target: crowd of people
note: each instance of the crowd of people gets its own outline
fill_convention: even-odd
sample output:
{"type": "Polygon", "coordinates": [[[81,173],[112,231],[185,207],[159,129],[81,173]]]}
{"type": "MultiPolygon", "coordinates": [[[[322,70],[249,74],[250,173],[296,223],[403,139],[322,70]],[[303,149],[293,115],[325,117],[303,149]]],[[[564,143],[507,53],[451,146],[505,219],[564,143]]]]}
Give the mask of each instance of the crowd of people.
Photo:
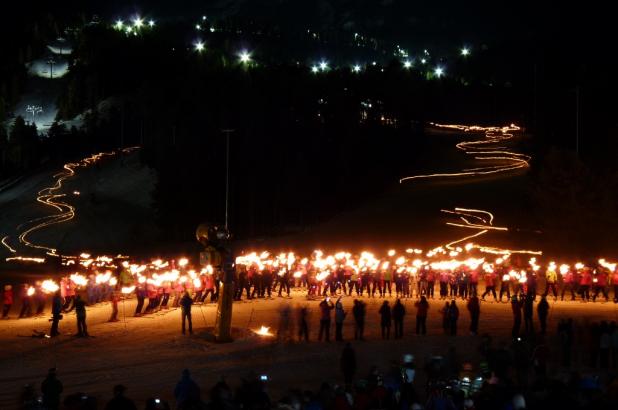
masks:
{"type": "MultiPolygon", "coordinates": [[[[412,354],[405,354],[401,360],[370,366],[367,372],[359,371],[357,354],[351,342],[345,344],[338,359],[340,374],[323,382],[316,391],[282,385],[281,381],[272,381],[268,375],[250,373],[235,389],[222,378],[205,394],[187,369],[183,370],[179,382],[165,397],[173,397],[172,403],[163,398],[155,396],[145,400],[139,407],[148,410],[162,409],[195,410],[199,409],[216,410],[265,410],[270,409],[293,410],[317,410],[424,409],[428,410],[499,409],[511,410],[551,408],[568,409],[610,409],[618,407],[618,375],[582,374],[568,369],[549,375],[547,367],[548,348],[544,338],[515,339],[509,344],[502,342],[496,347],[490,335],[484,334],[477,349],[479,359],[474,361],[463,360],[454,345],[441,355],[431,355],[419,360],[412,354]],[[279,393],[276,401],[270,391],[274,387],[279,393]]],[[[21,410],[97,409],[102,398],[83,392],[76,392],[63,396],[64,388],[55,368],[50,370],[38,393],[34,385],[26,385],[20,397],[21,410]]],[[[106,410],[136,410],[139,406],[127,396],[125,385],[116,385],[110,398],[102,408],[106,410]]],[[[558,326],[558,333],[573,331],[568,320],[558,326]]],[[[569,363],[565,363],[563,355],[562,365],[569,369],[569,363]]],[[[613,368],[617,369],[617,361],[614,356],[613,368]]]]}
{"type": "MultiPolygon", "coordinates": [[[[470,333],[478,333],[481,303],[489,301],[510,303],[514,317],[513,338],[519,334],[522,322],[527,332],[536,305],[541,332],[545,332],[549,308],[547,297],[596,302],[601,296],[605,302],[610,300],[609,287],[613,287],[613,301],[618,304],[618,270],[614,264],[601,260],[595,266],[555,264],[551,262],[543,272],[532,257],[523,268],[519,259],[498,258],[491,264],[475,258],[459,261],[426,262],[389,253],[387,258],[379,260],[367,252],[355,256],[343,253],[325,257],[318,250],[310,259],[284,254],[274,258],[265,253],[261,255],[251,254],[237,258],[233,276],[235,300],[269,299],[276,295],[289,298],[293,289],[305,293],[308,299],[324,300],[320,305],[322,315],[319,339],[329,340],[330,332],[326,310],[335,309],[336,339],[340,334],[345,313],[328,301],[332,297],[355,297],[355,321],[364,298],[384,298],[384,303],[380,309],[382,337],[390,338],[391,323],[395,323],[394,338],[402,337],[403,317],[406,313],[401,300],[416,300],[416,333],[426,333],[426,319],[431,299],[444,300],[446,305],[441,310],[445,332],[455,335],[460,312],[456,300],[461,300],[470,315],[470,333]],[[391,309],[389,298],[396,298],[391,309]]],[[[21,285],[15,295],[11,285],[4,285],[2,317],[7,319],[16,300],[21,301],[18,318],[43,315],[50,296],[52,300],[52,337],[58,334],[57,325],[63,314],[76,310],[78,319],[78,335],[87,336],[86,307],[102,302],[111,302],[110,322],[118,321],[118,302],[133,296],[137,301],[133,316],[146,315],[170,308],[182,308],[183,330],[192,333],[191,305],[217,302],[219,296],[222,274],[220,270],[209,265],[198,270],[186,259],[163,261],[159,260],[140,265],[106,258],[99,263],[84,263],[77,265],[83,270],[63,277],[58,283],[50,280],[21,285]]],[[[357,333],[363,338],[363,325],[358,325],[357,333]]]]}
{"type": "MultiPolygon", "coordinates": [[[[618,303],[618,270],[615,265],[604,261],[587,267],[582,264],[556,266],[552,261],[542,273],[533,258],[524,266],[519,262],[500,258],[492,263],[472,258],[458,263],[448,262],[423,262],[419,259],[411,261],[395,255],[387,259],[378,260],[372,257],[345,254],[338,258],[333,257],[321,258],[285,260],[238,257],[234,276],[235,300],[291,296],[291,289],[304,289],[309,298],[340,295],[363,297],[427,298],[444,300],[459,299],[466,300],[476,294],[484,301],[491,296],[495,302],[510,302],[512,295],[553,295],[554,299],[590,301],[609,301],[611,292],[613,303],[618,303]],[[485,289],[478,288],[482,282],[485,289]]],[[[42,315],[49,298],[59,289],[63,302],[63,311],[72,311],[77,292],[82,292],[87,304],[91,305],[134,293],[139,302],[134,315],[147,314],[169,306],[178,307],[181,299],[187,291],[196,303],[216,302],[221,282],[221,271],[208,266],[200,270],[191,267],[186,259],[177,262],[173,261],[138,265],[125,262],[111,265],[101,273],[94,264],[89,264],[84,271],[65,276],[57,283],[52,280],[21,284],[16,293],[9,284],[4,285],[2,318],[7,319],[17,296],[21,302],[18,318],[42,315]]]]}

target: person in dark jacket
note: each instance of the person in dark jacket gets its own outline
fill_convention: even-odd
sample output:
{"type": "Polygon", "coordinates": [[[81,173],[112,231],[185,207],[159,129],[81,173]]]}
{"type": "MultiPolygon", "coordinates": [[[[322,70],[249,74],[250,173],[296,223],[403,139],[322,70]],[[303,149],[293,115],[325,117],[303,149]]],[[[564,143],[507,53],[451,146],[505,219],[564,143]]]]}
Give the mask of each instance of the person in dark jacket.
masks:
{"type": "Polygon", "coordinates": [[[512,336],[515,340],[519,335],[521,326],[522,316],[522,303],[517,296],[513,295],[511,299],[511,304],[513,316],[513,321],[512,336]]]}
{"type": "Polygon", "coordinates": [[[352,309],[355,322],[355,340],[364,340],[364,330],[366,311],[364,302],[355,299],[353,309],[352,309]]]}
{"type": "Polygon", "coordinates": [[[391,315],[391,309],[388,301],[384,301],[380,309],[379,308],[379,313],[381,317],[381,323],[382,339],[390,339],[391,315]]]}
{"type": "Polygon", "coordinates": [[[184,409],[190,409],[195,408],[201,404],[201,394],[199,386],[191,379],[189,370],[184,368],[181,379],[176,386],[174,390],[174,396],[176,401],[177,409],[181,410],[184,409]]]}
{"type": "Polygon", "coordinates": [[[392,311],[394,323],[395,323],[395,338],[403,338],[403,326],[404,318],[406,313],[405,306],[401,303],[400,299],[397,299],[392,311]]]}
{"type": "Polygon", "coordinates": [[[349,386],[352,384],[354,375],[356,371],[356,357],[355,352],[350,343],[346,343],[346,344],[342,352],[340,363],[341,367],[344,377],[344,381],[347,386],[349,386]]]}
{"type": "MultiPolygon", "coordinates": [[[[55,410],[59,409],[60,403],[60,397],[63,390],[63,386],[61,382],[57,379],[56,374],[56,368],[50,369],[46,378],[42,383],[41,388],[42,396],[42,401],[43,407],[47,410],[55,410]]],[[[59,292],[58,295],[59,298],[59,292]]]]}
{"type": "Polygon", "coordinates": [[[455,300],[452,300],[448,310],[450,335],[455,336],[457,332],[457,323],[459,315],[459,310],[456,304],[455,300]]]}
{"type": "Polygon", "coordinates": [[[80,295],[77,295],[75,301],[75,307],[77,322],[77,331],[78,329],[77,337],[88,337],[87,327],[86,322],[86,302],[82,299],[80,295]]]}
{"type": "Polygon", "coordinates": [[[330,341],[331,312],[335,307],[329,297],[327,297],[319,304],[320,312],[320,327],[319,331],[318,340],[321,341],[324,334],[326,342],[330,341]]]}
{"type": "Polygon", "coordinates": [[[124,392],[126,391],[126,387],[122,385],[116,385],[113,390],[114,397],[106,404],[104,410],[138,410],[134,402],[124,396],[124,392]]]}
{"type": "Polygon", "coordinates": [[[541,334],[545,336],[546,330],[548,313],[550,307],[547,301],[545,296],[542,296],[540,301],[538,305],[537,306],[537,311],[539,319],[541,330],[541,334]]]}
{"type": "Polygon", "coordinates": [[[335,322],[336,326],[335,341],[343,341],[343,337],[342,333],[343,325],[347,313],[344,309],[341,300],[342,297],[340,296],[337,301],[335,305],[335,322]]]}
{"type": "Polygon", "coordinates": [[[134,315],[136,317],[138,317],[142,315],[142,311],[147,293],[145,288],[145,284],[139,283],[136,288],[135,293],[136,293],[137,301],[136,309],[134,315]]]}
{"type": "Polygon", "coordinates": [[[50,332],[50,337],[54,337],[59,335],[58,328],[59,322],[62,318],[62,309],[63,303],[60,295],[60,291],[56,291],[52,300],[52,324],[50,332]]]}
{"type": "Polygon", "coordinates": [[[182,298],[180,302],[182,310],[182,334],[186,334],[185,325],[186,321],[188,321],[189,334],[192,334],[192,322],[191,309],[193,302],[189,292],[185,291],[185,293],[182,298]]]}
{"type": "Polygon", "coordinates": [[[421,296],[420,301],[416,302],[415,306],[417,310],[416,321],[416,335],[421,334],[426,335],[426,322],[428,314],[429,304],[427,301],[425,296],[421,296]]]}
{"type": "Polygon", "coordinates": [[[475,336],[478,332],[478,327],[480,315],[480,303],[478,297],[473,293],[467,304],[467,308],[470,314],[471,321],[470,324],[470,333],[475,336]]]}

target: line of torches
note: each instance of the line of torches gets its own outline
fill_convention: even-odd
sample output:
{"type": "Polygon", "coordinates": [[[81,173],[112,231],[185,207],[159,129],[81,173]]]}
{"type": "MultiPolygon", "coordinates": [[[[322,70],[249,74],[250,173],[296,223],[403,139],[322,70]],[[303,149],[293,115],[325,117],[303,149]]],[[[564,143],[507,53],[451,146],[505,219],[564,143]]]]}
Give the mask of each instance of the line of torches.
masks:
{"type": "MultiPolygon", "coordinates": [[[[310,272],[314,273],[316,282],[326,281],[336,270],[342,269],[360,273],[390,272],[415,277],[423,270],[431,269],[435,272],[461,272],[465,273],[477,270],[481,273],[491,273],[497,270],[503,274],[501,279],[526,283],[530,272],[538,272],[541,268],[536,257],[530,258],[526,267],[516,267],[510,260],[510,255],[505,255],[491,260],[487,257],[473,257],[461,258],[476,248],[472,242],[451,251],[441,246],[425,252],[420,249],[409,248],[400,253],[391,248],[381,259],[368,250],[355,255],[349,252],[339,252],[327,255],[322,250],[315,250],[308,256],[302,257],[292,252],[273,254],[267,251],[246,253],[236,258],[237,268],[254,269],[258,274],[267,269],[281,277],[289,273],[292,278],[299,279],[310,272]]],[[[92,257],[88,254],[82,254],[76,258],[65,259],[62,265],[79,267],[78,271],[66,276],[79,288],[87,287],[89,280],[88,275],[93,274],[96,285],[107,285],[114,287],[118,285],[118,279],[113,272],[120,268],[130,273],[133,279],[133,284],[129,286],[122,286],[120,290],[123,294],[134,293],[137,284],[148,284],[160,287],[167,283],[178,283],[190,287],[201,288],[201,275],[213,275],[215,270],[210,265],[194,270],[187,258],[165,261],[161,259],[155,259],[146,264],[131,263],[126,256],[119,255],[115,258],[107,256],[92,257]]],[[[586,267],[581,261],[573,264],[558,264],[551,260],[546,266],[545,272],[553,271],[564,276],[571,271],[580,271],[586,267]]],[[[60,289],[59,283],[50,278],[42,281],[41,288],[46,293],[53,293],[60,289]]],[[[617,264],[602,258],[597,261],[599,266],[611,273],[616,271],[617,264]]],[[[31,286],[28,291],[30,295],[35,293],[31,286]]]]}

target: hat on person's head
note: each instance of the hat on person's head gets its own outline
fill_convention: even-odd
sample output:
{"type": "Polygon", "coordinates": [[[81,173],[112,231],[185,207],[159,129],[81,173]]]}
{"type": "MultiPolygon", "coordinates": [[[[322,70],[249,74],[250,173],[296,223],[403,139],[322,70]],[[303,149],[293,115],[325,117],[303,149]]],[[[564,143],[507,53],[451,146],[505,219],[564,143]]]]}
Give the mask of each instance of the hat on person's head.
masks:
{"type": "Polygon", "coordinates": [[[414,359],[414,356],[411,354],[405,354],[403,360],[404,363],[412,363],[414,359]]]}

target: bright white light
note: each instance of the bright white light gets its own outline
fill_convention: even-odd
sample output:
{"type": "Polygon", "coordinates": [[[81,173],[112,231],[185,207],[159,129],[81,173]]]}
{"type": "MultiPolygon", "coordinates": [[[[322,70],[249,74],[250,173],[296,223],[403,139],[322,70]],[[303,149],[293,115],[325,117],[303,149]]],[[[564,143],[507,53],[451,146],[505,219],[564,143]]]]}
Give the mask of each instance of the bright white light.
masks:
{"type": "Polygon", "coordinates": [[[352,69],[353,71],[353,72],[357,73],[361,71],[361,66],[359,65],[354,65],[352,69]]]}
{"type": "Polygon", "coordinates": [[[377,62],[376,61],[372,61],[372,66],[376,66],[377,64],[377,62]]]}
{"type": "Polygon", "coordinates": [[[245,50],[244,50],[239,53],[239,56],[241,63],[249,63],[251,60],[251,56],[249,52],[245,50]]]}
{"type": "Polygon", "coordinates": [[[463,47],[461,50],[461,55],[464,56],[468,56],[470,54],[470,50],[466,47],[463,47]]]}
{"type": "Polygon", "coordinates": [[[116,30],[122,30],[124,25],[124,23],[121,19],[117,20],[114,26],[116,30]]]}
{"type": "Polygon", "coordinates": [[[149,20],[148,24],[151,28],[155,26],[155,24],[154,20],[149,20]]]}
{"type": "Polygon", "coordinates": [[[319,67],[314,65],[314,66],[311,67],[312,74],[313,73],[317,73],[319,71],[319,67]]]}
{"type": "Polygon", "coordinates": [[[325,71],[328,67],[328,65],[326,61],[321,61],[319,64],[319,66],[320,70],[325,71]]]}
{"type": "Polygon", "coordinates": [[[213,27],[211,27],[210,30],[211,33],[214,33],[215,32],[215,28],[213,27]]]}
{"type": "Polygon", "coordinates": [[[194,44],[195,51],[202,52],[205,48],[205,46],[203,42],[199,41],[194,44]]]}
{"type": "Polygon", "coordinates": [[[144,22],[142,18],[138,17],[137,16],[134,20],[134,25],[136,28],[140,28],[142,27],[144,22]]]}
{"type": "Polygon", "coordinates": [[[434,69],[434,75],[438,77],[439,78],[443,76],[444,74],[444,69],[441,67],[439,66],[434,69]]]}
{"type": "Polygon", "coordinates": [[[206,16],[202,16],[202,20],[206,20],[208,18],[206,16]]]}
{"type": "Polygon", "coordinates": [[[408,69],[411,68],[412,64],[409,60],[405,60],[403,64],[404,68],[408,69]]]}
{"type": "Polygon", "coordinates": [[[426,64],[427,60],[424,58],[422,58],[421,61],[422,64],[426,64]]]}
{"type": "Polygon", "coordinates": [[[201,30],[201,25],[200,24],[196,24],[196,27],[195,25],[196,30],[201,30]]]}

